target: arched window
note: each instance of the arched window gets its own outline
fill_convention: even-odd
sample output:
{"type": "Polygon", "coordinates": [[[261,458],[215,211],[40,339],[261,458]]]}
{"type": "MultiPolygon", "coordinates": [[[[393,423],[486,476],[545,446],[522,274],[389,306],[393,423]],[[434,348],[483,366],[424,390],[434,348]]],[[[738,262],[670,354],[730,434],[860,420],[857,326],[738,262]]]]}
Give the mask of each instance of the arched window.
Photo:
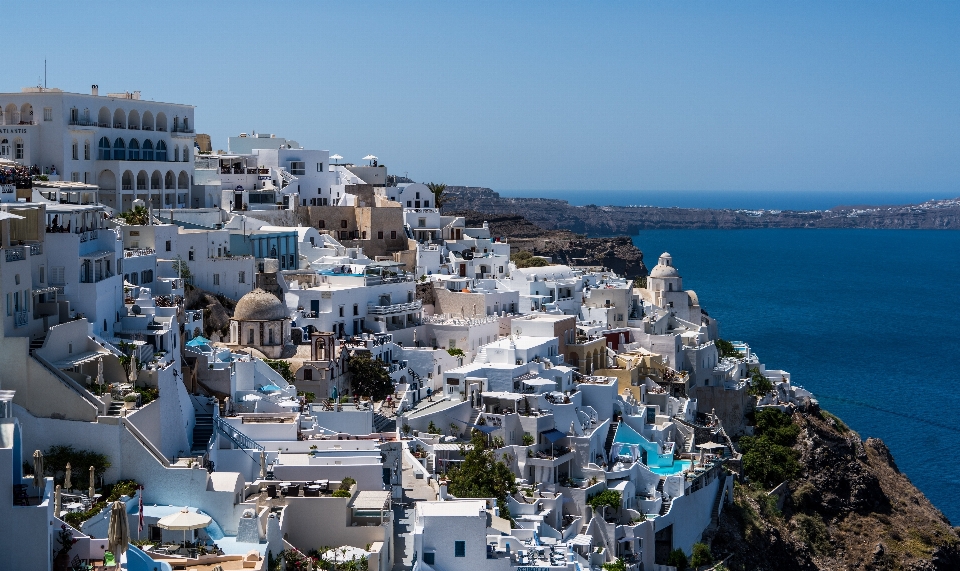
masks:
{"type": "Polygon", "coordinates": [[[174,161],[177,162],[180,160],[180,150],[179,146],[174,146],[174,161]]]}
{"type": "Polygon", "coordinates": [[[189,155],[188,146],[184,145],[182,154],[182,158],[183,162],[187,162],[189,159],[189,155]]]}
{"type": "Polygon", "coordinates": [[[84,144],[84,160],[90,160],[91,158],[91,146],[89,140],[86,140],[84,144]]]}
{"type": "Polygon", "coordinates": [[[128,160],[140,160],[140,149],[139,142],[134,138],[129,142],[128,149],[128,160]]]}
{"type": "Polygon", "coordinates": [[[157,144],[156,149],[155,160],[160,161],[167,161],[167,147],[164,141],[160,140],[157,144]]]}
{"type": "Polygon", "coordinates": [[[125,141],[119,137],[115,139],[113,146],[113,160],[125,160],[125,141]]]}
{"type": "Polygon", "coordinates": [[[79,160],[79,145],[78,143],[75,139],[72,143],[71,148],[71,154],[72,160],[79,160]]]}
{"type": "Polygon", "coordinates": [[[98,147],[98,160],[110,160],[111,156],[111,149],[110,144],[108,138],[104,136],[99,140],[98,147]]]}
{"type": "Polygon", "coordinates": [[[0,156],[10,156],[10,145],[8,139],[2,139],[0,142],[0,156]]]}
{"type": "Polygon", "coordinates": [[[143,142],[142,147],[142,151],[141,155],[143,160],[151,161],[154,160],[154,154],[153,145],[151,141],[148,139],[143,142]]]}

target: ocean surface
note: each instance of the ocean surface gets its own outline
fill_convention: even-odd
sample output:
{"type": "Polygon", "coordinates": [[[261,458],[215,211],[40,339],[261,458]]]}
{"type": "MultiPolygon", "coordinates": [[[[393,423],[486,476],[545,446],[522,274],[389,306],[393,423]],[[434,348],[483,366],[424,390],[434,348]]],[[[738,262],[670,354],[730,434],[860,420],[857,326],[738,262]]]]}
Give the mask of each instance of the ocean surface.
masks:
{"type": "Polygon", "coordinates": [[[960,232],[916,230],[853,230],[760,229],[756,230],[647,230],[633,238],[651,269],[661,252],[669,251],[683,278],[683,287],[697,291],[702,306],[719,321],[722,338],[747,342],[768,367],[790,371],[793,382],[814,392],[822,407],[834,413],[863,437],[880,437],[891,450],[901,471],[956,525],[960,524],[960,462],[956,451],[960,440],[960,297],[960,232]]]}
{"type": "Polygon", "coordinates": [[[824,210],[839,206],[918,204],[932,199],[948,199],[957,198],[960,192],[940,191],[864,192],[828,191],[817,192],[803,191],[779,191],[775,192],[759,191],[619,191],[537,191],[497,190],[502,197],[542,197],[566,200],[572,205],[628,205],[689,208],[790,210],[824,210]]]}

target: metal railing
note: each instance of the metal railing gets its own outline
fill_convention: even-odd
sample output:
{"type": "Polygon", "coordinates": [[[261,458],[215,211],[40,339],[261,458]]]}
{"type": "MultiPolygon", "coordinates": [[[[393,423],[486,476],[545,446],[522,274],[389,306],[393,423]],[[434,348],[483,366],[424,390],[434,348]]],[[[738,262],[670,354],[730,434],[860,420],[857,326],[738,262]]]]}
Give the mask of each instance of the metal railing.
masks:
{"type": "Polygon", "coordinates": [[[30,244],[30,247],[29,245],[31,255],[41,255],[43,252],[43,248],[41,243],[36,243],[34,244],[30,244]]]}
{"type": "Polygon", "coordinates": [[[222,419],[218,416],[214,418],[214,425],[217,431],[225,436],[237,447],[244,450],[254,449],[260,451],[265,451],[264,447],[248,436],[222,419]]]}
{"type": "Polygon", "coordinates": [[[6,249],[6,262],[18,261],[26,259],[26,253],[25,248],[21,247],[11,247],[6,249]]]}
{"type": "Polygon", "coordinates": [[[414,302],[393,304],[389,305],[380,305],[368,304],[367,310],[368,314],[380,315],[384,315],[414,311],[419,311],[422,307],[422,300],[415,300],[414,302]]]}
{"type": "Polygon", "coordinates": [[[124,256],[125,258],[141,256],[147,256],[152,255],[156,253],[153,248],[129,248],[124,250],[124,256]]]}

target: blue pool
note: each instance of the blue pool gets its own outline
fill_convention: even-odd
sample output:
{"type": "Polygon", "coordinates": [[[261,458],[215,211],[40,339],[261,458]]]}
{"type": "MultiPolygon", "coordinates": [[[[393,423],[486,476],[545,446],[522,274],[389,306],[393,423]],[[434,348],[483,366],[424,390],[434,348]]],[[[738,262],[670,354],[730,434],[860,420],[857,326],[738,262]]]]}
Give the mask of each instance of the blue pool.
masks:
{"type": "Polygon", "coordinates": [[[691,461],[687,460],[674,461],[673,466],[663,467],[654,467],[648,466],[649,469],[656,474],[663,476],[673,475],[682,472],[690,467],[691,461]]]}

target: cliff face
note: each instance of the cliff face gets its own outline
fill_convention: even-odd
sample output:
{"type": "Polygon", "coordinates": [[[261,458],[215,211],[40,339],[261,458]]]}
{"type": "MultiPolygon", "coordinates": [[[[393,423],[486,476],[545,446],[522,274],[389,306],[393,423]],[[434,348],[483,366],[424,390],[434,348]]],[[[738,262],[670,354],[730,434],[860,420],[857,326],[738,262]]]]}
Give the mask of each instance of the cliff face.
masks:
{"type": "Polygon", "coordinates": [[[927,202],[919,205],[895,206],[842,206],[822,211],[756,211],[729,209],[669,208],[633,206],[574,206],[563,200],[535,198],[504,198],[488,188],[450,186],[446,189],[444,210],[470,210],[495,215],[523,215],[537,226],[547,229],[565,229],[590,236],[633,235],[644,229],[736,229],[759,228],[866,228],[889,229],[960,229],[960,199],[927,202]]]}
{"type": "Polygon", "coordinates": [[[468,226],[478,226],[484,222],[488,222],[492,236],[501,236],[509,238],[512,252],[526,250],[537,256],[549,256],[556,263],[579,266],[599,266],[607,268],[622,276],[632,279],[647,275],[647,269],[643,261],[643,254],[633,243],[630,237],[626,236],[607,238],[587,238],[566,230],[546,230],[531,223],[522,215],[491,215],[473,211],[459,211],[453,212],[445,210],[445,214],[464,216],[468,226]]]}
{"type": "Polygon", "coordinates": [[[737,486],[734,505],[723,511],[712,545],[713,554],[733,554],[727,567],[739,570],[864,570],[946,571],[960,569],[960,537],[957,530],[897,468],[889,451],[882,441],[870,438],[864,442],[836,418],[814,410],[794,413],[793,420],[801,429],[795,448],[800,454],[801,474],[789,483],[789,492],[780,511],[764,492],[743,484],[737,486]]]}

